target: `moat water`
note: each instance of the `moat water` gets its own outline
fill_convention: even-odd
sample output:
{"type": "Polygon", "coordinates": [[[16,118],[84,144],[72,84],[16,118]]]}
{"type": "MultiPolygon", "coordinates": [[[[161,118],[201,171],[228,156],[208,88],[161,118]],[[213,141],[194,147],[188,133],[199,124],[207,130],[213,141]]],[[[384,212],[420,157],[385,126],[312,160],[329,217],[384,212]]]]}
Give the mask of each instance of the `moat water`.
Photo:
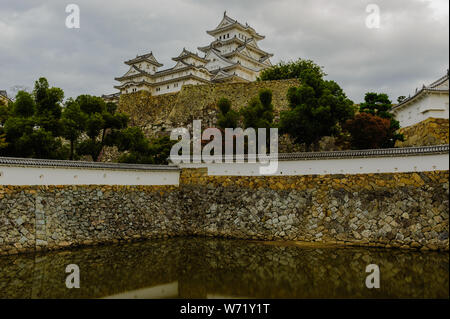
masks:
{"type": "Polygon", "coordinates": [[[449,298],[449,253],[411,251],[371,248],[301,247],[294,245],[284,245],[242,241],[200,238],[173,238],[118,245],[102,246],[44,253],[0,257],[0,298],[236,298],[449,298]],[[367,289],[366,284],[366,267],[370,264],[377,264],[380,270],[380,288],[367,289]],[[70,264],[76,264],[80,270],[80,288],[67,289],[66,284],[66,267],[70,264]]]}

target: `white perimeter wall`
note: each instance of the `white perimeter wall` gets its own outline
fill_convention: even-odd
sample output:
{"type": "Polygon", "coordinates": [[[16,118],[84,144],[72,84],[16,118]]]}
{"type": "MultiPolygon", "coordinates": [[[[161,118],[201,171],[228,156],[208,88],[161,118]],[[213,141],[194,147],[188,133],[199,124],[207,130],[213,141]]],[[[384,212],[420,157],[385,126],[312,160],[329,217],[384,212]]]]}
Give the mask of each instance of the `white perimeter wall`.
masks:
{"type": "MultiPolygon", "coordinates": [[[[0,185],[179,185],[180,170],[126,170],[75,168],[24,167],[0,165],[0,185]]],[[[359,158],[305,160],[279,161],[277,170],[273,175],[277,176],[288,175],[313,175],[386,173],[449,170],[449,154],[437,154],[433,155],[359,158]]],[[[261,164],[255,163],[235,163],[191,164],[181,163],[179,168],[208,168],[208,175],[221,176],[225,175],[234,176],[260,176],[260,170],[261,164]]]]}
{"type": "MultiPolygon", "coordinates": [[[[449,154],[437,154],[435,155],[407,156],[389,157],[354,158],[336,159],[301,160],[283,161],[278,161],[278,169],[274,175],[315,175],[338,174],[356,174],[379,173],[412,172],[428,171],[445,170],[449,170],[449,154]]],[[[257,163],[232,163],[192,164],[180,163],[179,167],[194,168],[207,167],[208,171],[208,175],[260,176],[259,169],[262,165],[257,163]]]]}
{"type": "Polygon", "coordinates": [[[127,170],[99,169],[75,168],[20,167],[0,165],[0,185],[179,185],[179,170],[139,170],[141,171],[127,170]]]}

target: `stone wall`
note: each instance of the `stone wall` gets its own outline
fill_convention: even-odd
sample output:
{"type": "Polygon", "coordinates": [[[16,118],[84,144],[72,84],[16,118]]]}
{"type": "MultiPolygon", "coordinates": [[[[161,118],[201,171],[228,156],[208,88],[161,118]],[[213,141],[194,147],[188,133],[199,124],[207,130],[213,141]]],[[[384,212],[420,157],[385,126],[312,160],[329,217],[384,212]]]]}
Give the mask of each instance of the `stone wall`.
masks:
{"type": "Polygon", "coordinates": [[[199,169],[187,170],[183,171],[180,183],[183,187],[184,201],[188,206],[192,233],[197,235],[216,236],[266,240],[277,240],[314,241],[330,243],[395,247],[419,247],[448,250],[449,193],[448,186],[448,171],[415,173],[347,175],[276,176],[266,177],[218,176],[208,176],[204,170],[199,169]]]}
{"type": "Polygon", "coordinates": [[[448,171],[413,173],[249,177],[243,176],[208,176],[205,169],[183,169],[178,186],[0,186],[0,253],[6,254],[64,247],[183,235],[193,235],[262,240],[285,240],[350,245],[416,248],[448,251],[449,243],[449,190],[448,171]]]}
{"type": "Polygon", "coordinates": [[[405,140],[406,141],[402,142],[398,141],[395,146],[398,147],[424,146],[445,144],[449,143],[449,119],[431,118],[427,119],[414,125],[400,129],[399,132],[404,134],[405,140]]]}
{"type": "Polygon", "coordinates": [[[15,253],[72,246],[99,244],[144,238],[154,238],[184,234],[183,226],[182,209],[178,204],[178,192],[176,187],[172,186],[0,186],[0,253],[15,253]]]}
{"type": "Polygon", "coordinates": [[[128,113],[131,117],[131,125],[140,127],[146,131],[149,136],[154,136],[161,132],[168,131],[176,127],[191,127],[193,119],[202,119],[204,127],[215,126],[218,100],[223,97],[227,97],[232,103],[233,109],[238,109],[246,105],[250,99],[258,95],[259,90],[263,88],[271,89],[273,96],[273,103],[276,114],[287,107],[288,102],[286,96],[288,88],[299,85],[299,81],[295,79],[290,80],[284,80],[242,83],[225,83],[201,85],[186,85],[177,93],[152,96],[148,92],[144,91],[128,94],[121,95],[119,105],[119,110],[123,112],[128,113]]]}

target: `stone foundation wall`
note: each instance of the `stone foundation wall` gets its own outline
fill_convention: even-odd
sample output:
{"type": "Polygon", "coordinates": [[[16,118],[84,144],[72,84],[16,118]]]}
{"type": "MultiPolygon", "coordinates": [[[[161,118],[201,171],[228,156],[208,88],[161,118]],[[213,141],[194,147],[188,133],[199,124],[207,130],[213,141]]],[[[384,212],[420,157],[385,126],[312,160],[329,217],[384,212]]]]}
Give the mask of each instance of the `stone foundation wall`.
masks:
{"type": "Polygon", "coordinates": [[[7,254],[65,247],[184,235],[193,235],[262,240],[282,240],[354,245],[411,248],[449,251],[449,190],[448,171],[411,173],[348,175],[274,176],[264,177],[226,176],[208,176],[205,169],[183,169],[178,186],[0,186],[0,253],[7,254]]]}
{"type": "Polygon", "coordinates": [[[216,115],[218,110],[217,105],[218,100],[223,97],[229,98],[232,103],[233,109],[238,109],[246,105],[250,99],[256,96],[261,88],[265,88],[270,89],[273,94],[273,103],[276,115],[281,110],[287,108],[288,103],[286,95],[289,88],[295,86],[299,86],[299,81],[294,79],[286,80],[240,83],[225,83],[201,85],[189,85],[185,86],[177,93],[154,96],[145,91],[141,91],[134,93],[121,95],[119,103],[119,110],[130,115],[131,125],[140,127],[150,136],[154,136],[177,127],[192,127],[192,119],[202,119],[204,127],[214,126],[216,121],[216,115]]]}
{"type": "Polygon", "coordinates": [[[178,204],[178,189],[173,186],[0,186],[0,254],[8,254],[72,246],[101,244],[126,240],[136,240],[142,238],[157,238],[184,234],[183,210],[178,204]]]}
{"type": "Polygon", "coordinates": [[[449,119],[431,118],[427,119],[414,125],[400,129],[399,132],[404,135],[405,141],[403,142],[397,141],[395,146],[398,147],[425,146],[434,145],[449,144],[449,119]]]}
{"type": "Polygon", "coordinates": [[[435,249],[448,250],[448,223],[449,219],[448,182],[448,171],[417,173],[348,175],[282,176],[273,177],[209,176],[202,169],[186,170],[182,172],[181,180],[190,213],[191,230],[196,235],[218,236],[266,240],[288,240],[391,247],[435,249]]]}

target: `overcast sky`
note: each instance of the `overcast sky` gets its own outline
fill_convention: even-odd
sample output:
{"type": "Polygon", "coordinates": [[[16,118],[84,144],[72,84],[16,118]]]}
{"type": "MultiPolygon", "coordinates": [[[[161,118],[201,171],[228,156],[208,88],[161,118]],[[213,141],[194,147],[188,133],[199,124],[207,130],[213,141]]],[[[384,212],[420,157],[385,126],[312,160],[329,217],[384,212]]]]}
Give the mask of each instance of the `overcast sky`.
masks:
{"type": "Polygon", "coordinates": [[[216,27],[226,9],[228,15],[243,23],[247,22],[267,38],[259,42],[261,48],[274,54],[273,63],[300,58],[311,59],[323,67],[329,78],[338,82],[353,102],[360,103],[366,91],[385,92],[395,101],[398,96],[413,93],[415,88],[431,82],[446,73],[449,62],[449,31],[448,0],[249,0],[125,0],[110,1],[88,0],[0,0],[0,88],[13,92],[11,88],[18,85],[32,88],[34,81],[41,76],[46,77],[52,86],[62,87],[68,97],[86,93],[96,95],[116,92],[114,77],[120,76],[128,70],[123,61],[151,51],[164,67],[172,67],[175,63],[171,59],[179,54],[183,47],[196,52],[197,47],[209,44],[212,38],[204,32],[216,27]],[[76,3],[81,10],[80,29],[68,29],[65,25],[67,14],[65,8],[68,3],[76,3]],[[372,3],[378,5],[381,15],[379,28],[366,28],[367,15],[366,6],[372,3]]]}

